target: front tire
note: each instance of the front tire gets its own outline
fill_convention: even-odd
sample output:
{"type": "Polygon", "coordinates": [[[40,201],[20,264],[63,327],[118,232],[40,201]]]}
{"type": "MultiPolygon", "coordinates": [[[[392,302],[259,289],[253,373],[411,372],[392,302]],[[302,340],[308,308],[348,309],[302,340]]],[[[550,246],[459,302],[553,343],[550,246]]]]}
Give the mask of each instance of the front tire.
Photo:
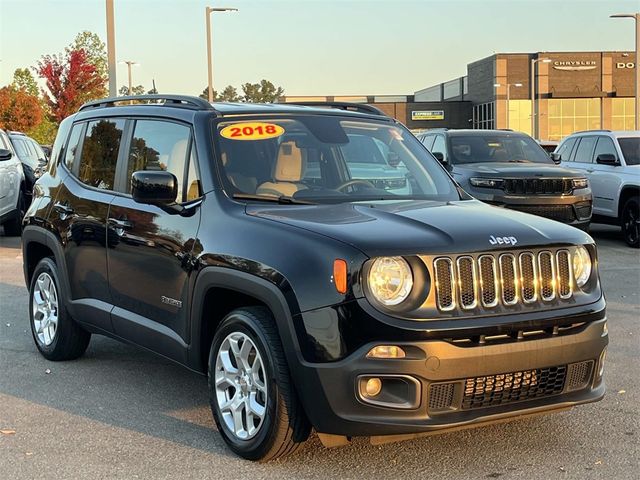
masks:
{"type": "Polygon", "coordinates": [[[30,321],[33,338],[36,345],[41,354],[49,360],[54,361],[72,360],[81,356],[86,350],[90,340],[91,334],[84,330],[71,318],[64,305],[64,301],[60,293],[60,284],[57,267],[52,258],[44,258],[37,264],[32,277],[29,294],[30,306],[30,321]]]}
{"type": "Polygon", "coordinates": [[[622,233],[627,244],[631,247],[636,248],[640,248],[640,197],[635,196],[628,199],[625,203],[622,210],[621,219],[622,233]]]}
{"type": "Polygon", "coordinates": [[[208,376],[211,408],[218,430],[231,450],[245,459],[257,461],[266,461],[291,454],[309,437],[310,425],[294,390],[287,363],[273,317],[268,309],[258,307],[236,309],[226,316],[214,336],[210,352],[208,376]]]}

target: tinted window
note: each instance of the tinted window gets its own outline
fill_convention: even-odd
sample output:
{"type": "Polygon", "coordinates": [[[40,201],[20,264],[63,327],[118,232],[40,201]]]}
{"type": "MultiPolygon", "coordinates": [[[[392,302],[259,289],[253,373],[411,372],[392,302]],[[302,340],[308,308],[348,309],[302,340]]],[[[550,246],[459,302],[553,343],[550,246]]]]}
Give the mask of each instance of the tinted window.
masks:
{"type": "Polygon", "coordinates": [[[443,154],[445,161],[447,158],[447,153],[446,148],[445,139],[443,135],[437,135],[433,144],[431,151],[435,153],[439,152],[443,154]]]}
{"type": "Polygon", "coordinates": [[[105,119],[103,120],[89,122],[82,148],[79,173],[79,178],[82,182],[95,188],[112,190],[114,185],[116,165],[121,138],[125,123],[125,119],[105,119]]]}
{"type": "MultiPolygon", "coordinates": [[[[518,135],[497,133],[489,135],[485,134],[454,135],[450,136],[451,148],[451,163],[458,164],[489,162],[498,162],[503,163],[516,162],[553,164],[553,162],[545,151],[531,137],[518,135]]],[[[435,151],[435,146],[432,151],[435,151]]]]}
{"type": "Polygon", "coordinates": [[[432,135],[425,135],[422,139],[422,143],[427,147],[430,151],[433,144],[434,138],[436,136],[432,135]]]}
{"type": "Polygon", "coordinates": [[[561,157],[561,161],[570,161],[571,153],[575,144],[577,140],[576,136],[568,139],[562,143],[556,151],[561,157]]]}
{"type": "Polygon", "coordinates": [[[608,137],[604,136],[599,136],[597,142],[595,150],[593,156],[593,161],[595,162],[597,158],[600,154],[612,154],[617,158],[618,157],[615,146],[612,139],[608,137]]]}
{"type": "Polygon", "coordinates": [[[596,137],[581,137],[580,142],[577,147],[576,153],[574,157],[574,162],[588,163],[592,163],[592,154],[596,141],[596,137]]]}
{"type": "Polygon", "coordinates": [[[70,171],[74,171],[73,169],[80,140],[82,131],[84,124],[77,124],[73,126],[67,147],[65,152],[64,163],[68,167],[70,171]]]}
{"type": "Polygon", "coordinates": [[[35,152],[36,158],[38,160],[43,160],[47,158],[47,156],[41,146],[37,143],[34,140],[30,139],[31,145],[35,152]]]}
{"type": "Polygon", "coordinates": [[[183,201],[182,195],[189,147],[190,129],[186,126],[171,122],[150,120],[140,120],[136,122],[128,159],[126,193],[131,192],[131,175],[136,171],[146,170],[167,171],[175,175],[178,181],[178,201],[183,201]]]}
{"type": "Polygon", "coordinates": [[[627,165],[640,165],[640,137],[627,137],[625,138],[619,138],[618,141],[620,145],[625,161],[627,165]]]}

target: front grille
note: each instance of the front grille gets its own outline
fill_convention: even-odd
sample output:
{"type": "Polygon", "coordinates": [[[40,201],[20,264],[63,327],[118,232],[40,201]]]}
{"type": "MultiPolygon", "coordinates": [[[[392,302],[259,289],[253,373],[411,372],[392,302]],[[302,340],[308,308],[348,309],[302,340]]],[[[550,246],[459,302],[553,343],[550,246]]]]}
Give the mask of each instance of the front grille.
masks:
{"type": "Polygon", "coordinates": [[[570,205],[557,205],[535,206],[516,205],[507,207],[523,212],[566,223],[573,222],[576,218],[573,207],[570,205]]]}
{"type": "Polygon", "coordinates": [[[515,179],[511,179],[504,179],[504,190],[507,194],[526,195],[557,195],[570,194],[572,191],[572,179],[540,178],[519,178],[515,179]]]}
{"type": "Polygon", "coordinates": [[[429,391],[429,396],[428,407],[430,411],[435,411],[449,409],[453,403],[455,384],[453,383],[443,383],[441,384],[431,384],[429,391]]]}
{"type": "Polygon", "coordinates": [[[463,310],[473,310],[480,307],[490,309],[502,305],[508,307],[523,304],[533,304],[537,302],[551,302],[558,299],[563,300],[569,299],[573,293],[573,277],[569,249],[560,249],[555,251],[547,250],[536,252],[504,253],[485,253],[477,256],[465,255],[454,257],[437,257],[433,262],[434,281],[437,307],[441,311],[452,311],[458,307],[463,310]]]}
{"type": "Polygon", "coordinates": [[[506,373],[481,377],[469,378],[464,381],[464,391],[461,409],[469,410],[494,406],[555,395],[559,394],[563,391],[567,369],[566,365],[554,367],[506,373]]]}
{"type": "Polygon", "coordinates": [[[567,386],[566,391],[573,391],[580,390],[586,387],[590,380],[594,362],[592,361],[587,361],[569,365],[566,384],[567,386]]]}

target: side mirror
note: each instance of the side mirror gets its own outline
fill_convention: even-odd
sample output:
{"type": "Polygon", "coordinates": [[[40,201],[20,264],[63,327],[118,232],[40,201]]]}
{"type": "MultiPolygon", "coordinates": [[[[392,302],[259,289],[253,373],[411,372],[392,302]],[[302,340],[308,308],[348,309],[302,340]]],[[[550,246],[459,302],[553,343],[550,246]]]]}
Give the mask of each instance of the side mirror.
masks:
{"type": "Polygon", "coordinates": [[[560,164],[562,159],[561,156],[561,154],[553,152],[552,151],[549,155],[552,160],[557,164],[560,164]]]}
{"type": "Polygon", "coordinates": [[[394,152],[389,152],[387,158],[387,162],[391,167],[396,168],[397,168],[400,163],[400,159],[398,154],[394,152]]]}
{"type": "Polygon", "coordinates": [[[11,159],[13,155],[11,151],[6,149],[0,149],[0,161],[4,161],[9,160],[11,159]]]}
{"type": "Polygon", "coordinates": [[[137,171],[132,174],[131,183],[131,190],[133,199],[139,203],[155,205],[160,207],[175,204],[177,196],[178,184],[176,177],[171,172],[161,171],[137,171]]]}
{"type": "Polygon", "coordinates": [[[597,156],[596,161],[598,164],[609,165],[615,166],[619,164],[618,160],[614,154],[602,153],[597,156]]]}
{"type": "Polygon", "coordinates": [[[432,154],[438,161],[444,165],[447,165],[448,163],[447,159],[446,161],[442,152],[432,152],[432,154]]]}

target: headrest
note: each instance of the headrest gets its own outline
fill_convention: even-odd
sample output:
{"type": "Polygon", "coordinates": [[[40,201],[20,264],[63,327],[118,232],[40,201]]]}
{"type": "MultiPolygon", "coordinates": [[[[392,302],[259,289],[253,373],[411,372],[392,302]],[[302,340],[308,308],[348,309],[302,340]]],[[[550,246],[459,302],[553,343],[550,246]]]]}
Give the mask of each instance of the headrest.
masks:
{"type": "Polygon", "coordinates": [[[298,182],[303,178],[306,167],[306,163],[301,149],[297,147],[294,141],[288,141],[280,144],[274,171],[274,180],[281,182],[298,182]]]}

